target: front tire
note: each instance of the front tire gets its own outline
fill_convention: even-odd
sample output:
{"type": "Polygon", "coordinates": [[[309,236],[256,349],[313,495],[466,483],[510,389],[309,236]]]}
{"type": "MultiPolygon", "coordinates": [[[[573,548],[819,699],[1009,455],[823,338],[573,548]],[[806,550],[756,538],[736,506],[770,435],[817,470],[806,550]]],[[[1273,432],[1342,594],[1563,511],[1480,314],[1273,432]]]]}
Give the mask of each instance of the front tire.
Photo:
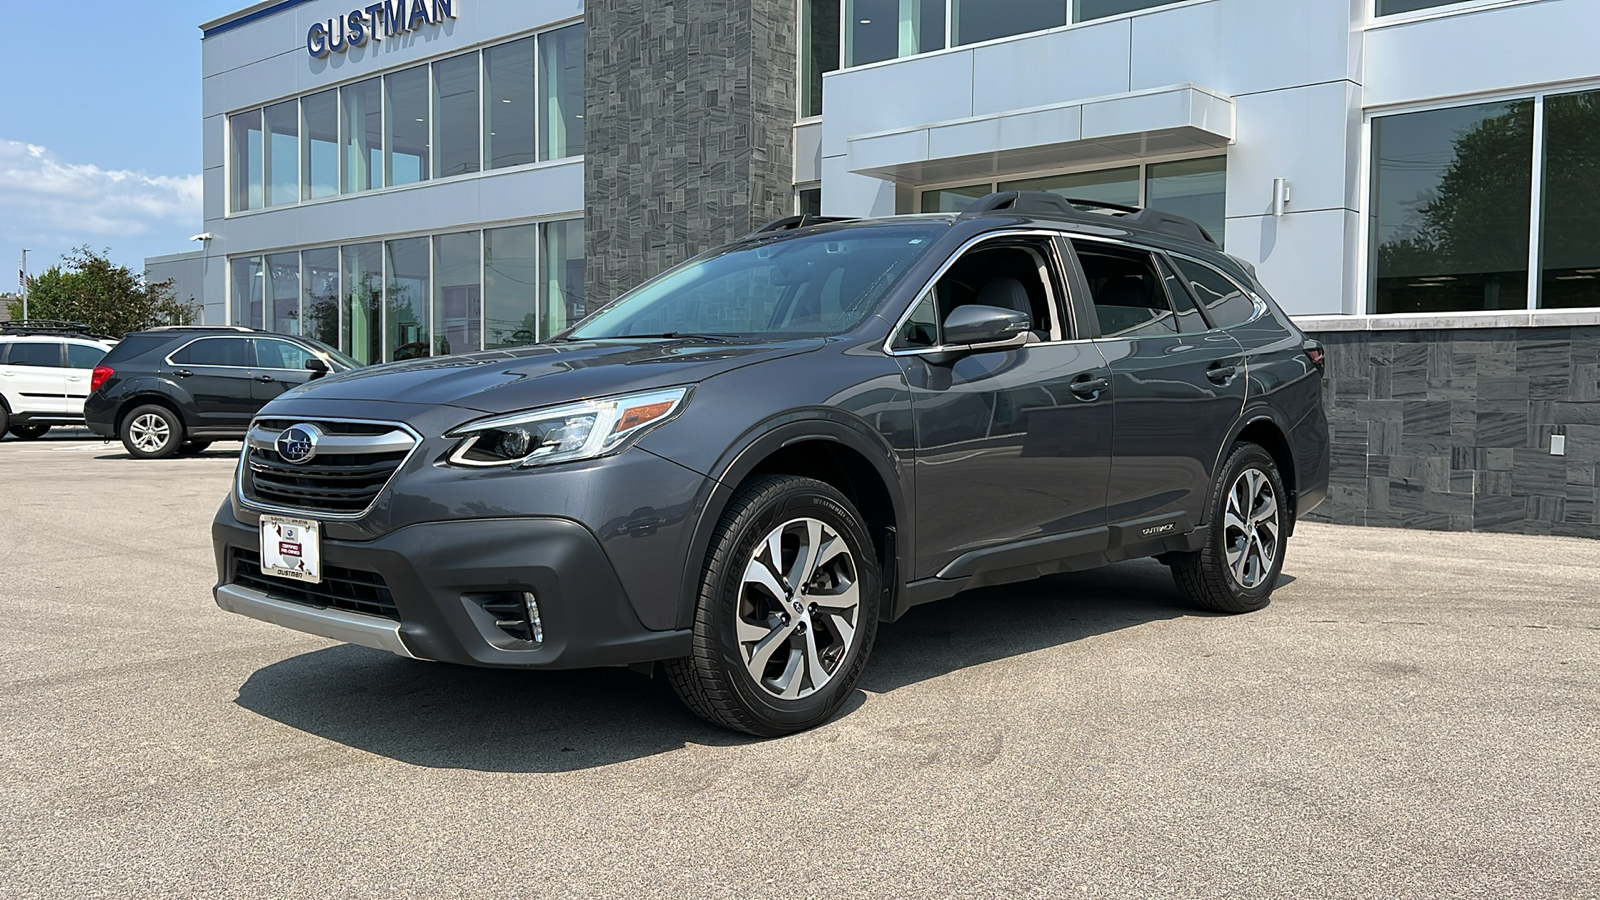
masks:
{"type": "Polygon", "coordinates": [[[36,440],[42,437],[50,431],[52,426],[48,424],[13,424],[8,427],[11,434],[22,440],[36,440]]]}
{"type": "Polygon", "coordinates": [[[1260,446],[1249,443],[1236,444],[1224,464],[1212,491],[1211,516],[1205,547],[1194,553],[1176,554],[1168,561],[1179,589],[1192,603],[1210,610],[1233,614],[1255,611],[1267,606],[1282,569],[1289,513],[1286,489],[1272,456],[1260,446]]]}
{"type": "Polygon", "coordinates": [[[121,440],[130,455],[139,459],[165,459],[175,455],[184,442],[184,428],[177,415],[167,408],[153,404],[139,407],[133,410],[124,418],[121,428],[121,440]]]}
{"type": "Polygon", "coordinates": [[[676,693],[692,711],[714,724],[766,738],[809,729],[827,720],[853,692],[871,651],[878,621],[881,588],[878,563],[863,519],[847,498],[826,483],[796,476],[765,476],[750,481],[736,493],[714,533],[705,563],[694,625],[693,656],[667,661],[663,666],[676,693]]]}

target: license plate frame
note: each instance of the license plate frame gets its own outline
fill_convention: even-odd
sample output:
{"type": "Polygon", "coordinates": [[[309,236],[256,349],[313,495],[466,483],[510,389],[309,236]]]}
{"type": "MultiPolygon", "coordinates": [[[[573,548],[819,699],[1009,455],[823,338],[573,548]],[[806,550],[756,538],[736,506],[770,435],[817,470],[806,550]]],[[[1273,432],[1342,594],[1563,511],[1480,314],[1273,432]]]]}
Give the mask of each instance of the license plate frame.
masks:
{"type": "Polygon", "coordinates": [[[267,575],[313,584],[322,582],[321,547],[321,524],[315,520],[274,516],[262,516],[260,520],[260,551],[262,572],[267,575]]]}

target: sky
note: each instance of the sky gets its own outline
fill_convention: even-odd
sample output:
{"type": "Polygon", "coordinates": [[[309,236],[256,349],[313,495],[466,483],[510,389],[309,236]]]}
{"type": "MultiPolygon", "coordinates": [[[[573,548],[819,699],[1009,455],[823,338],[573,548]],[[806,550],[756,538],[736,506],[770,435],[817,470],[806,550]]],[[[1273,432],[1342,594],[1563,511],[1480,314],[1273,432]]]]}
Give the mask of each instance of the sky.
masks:
{"type": "MultiPolygon", "coordinates": [[[[15,269],[27,247],[29,271],[36,276],[80,244],[108,252],[113,261],[142,272],[144,258],[199,249],[189,238],[202,231],[201,34],[198,25],[249,5],[249,0],[95,0],[67,5],[56,0],[0,0],[0,273],[15,269]]],[[[16,275],[0,275],[0,293],[17,291],[16,275]]]]}

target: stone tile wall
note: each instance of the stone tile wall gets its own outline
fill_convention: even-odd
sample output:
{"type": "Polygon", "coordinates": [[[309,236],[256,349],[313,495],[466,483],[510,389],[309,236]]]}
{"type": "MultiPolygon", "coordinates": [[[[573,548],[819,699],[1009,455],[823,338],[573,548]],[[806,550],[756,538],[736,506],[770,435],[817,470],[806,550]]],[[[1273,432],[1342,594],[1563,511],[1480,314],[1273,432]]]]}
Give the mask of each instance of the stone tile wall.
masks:
{"type": "Polygon", "coordinates": [[[1307,518],[1338,523],[1448,530],[1471,530],[1600,537],[1596,485],[1600,478],[1600,326],[1408,331],[1349,331],[1312,333],[1328,347],[1325,399],[1334,444],[1329,498],[1307,518]],[[1565,435],[1565,456],[1551,455],[1552,435],[1565,435]]]}
{"type": "Polygon", "coordinates": [[[585,160],[586,298],[592,306],[609,300],[675,264],[793,212],[793,127],[796,117],[797,16],[793,0],[685,0],[667,4],[650,0],[608,0],[585,4],[586,40],[585,160]]]}

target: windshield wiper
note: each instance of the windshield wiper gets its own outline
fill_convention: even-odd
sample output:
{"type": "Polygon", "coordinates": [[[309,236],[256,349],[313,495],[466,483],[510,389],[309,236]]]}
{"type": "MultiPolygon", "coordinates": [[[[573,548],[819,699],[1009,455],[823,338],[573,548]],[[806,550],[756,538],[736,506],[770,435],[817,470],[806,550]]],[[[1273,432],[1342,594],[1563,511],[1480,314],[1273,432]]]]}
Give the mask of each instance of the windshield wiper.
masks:
{"type": "Polygon", "coordinates": [[[627,337],[654,339],[672,339],[699,340],[714,343],[725,344],[730,343],[728,335],[722,335],[675,331],[662,334],[632,335],[627,337]]]}

